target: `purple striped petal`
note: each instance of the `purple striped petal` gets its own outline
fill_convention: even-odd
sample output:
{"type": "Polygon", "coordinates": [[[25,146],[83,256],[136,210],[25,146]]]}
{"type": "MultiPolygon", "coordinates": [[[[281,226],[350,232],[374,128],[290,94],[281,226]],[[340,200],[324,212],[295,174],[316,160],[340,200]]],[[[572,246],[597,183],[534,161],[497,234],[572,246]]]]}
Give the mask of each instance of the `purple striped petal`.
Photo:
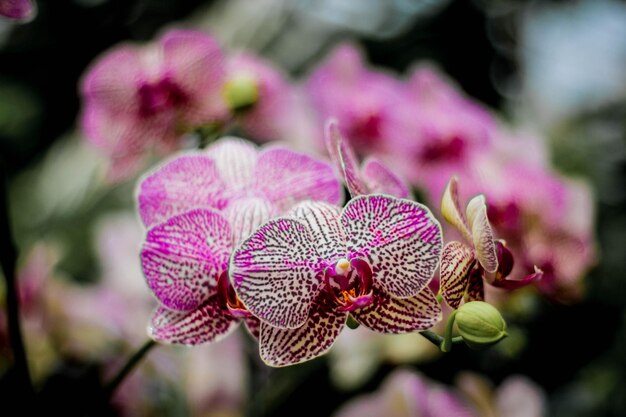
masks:
{"type": "Polygon", "coordinates": [[[231,231],[227,220],[215,211],[204,209],[196,209],[171,218],[166,222],[158,225],[149,230],[141,252],[142,268],[148,284],[156,296],[166,307],[176,310],[188,311],[197,308],[211,296],[215,294],[219,274],[225,270],[232,245],[231,231]]]}
{"type": "Polygon", "coordinates": [[[480,270],[476,269],[470,273],[467,286],[466,300],[467,302],[476,301],[485,301],[484,287],[484,283],[482,274],[480,270]]]}
{"type": "Polygon", "coordinates": [[[444,192],[441,203],[441,213],[446,221],[457,229],[468,242],[473,242],[472,237],[466,216],[459,203],[458,186],[458,181],[456,177],[452,177],[449,182],[444,192]]]}
{"type": "Polygon", "coordinates": [[[484,196],[480,195],[471,199],[467,206],[467,216],[472,234],[472,240],[475,250],[476,256],[479,262],[486,271],[493,274],[498,268],[498,263],[497,254],[493,231],[489,222],[487,215],[487,209],[484,196]]]}
{"type": "Polygon", "coordinates": [[[467,287],[469,274],[471,269],[475,263],[475,258],[472,249],[463,243],[456,241],[448,243],[445,247],[442,254],[440,268],[440,282],[441,292],[446,303],[451,307],[456,309],[459,306],[467,287]]]}
{"type": "Polygon", "coordinates": [[[228,189],[229,193],[238,193],[238,196],[242,196],[241,191],[249,188],[254,179],[254,173],[257,163],[258,151],[256,146],[248,141],[234,137],[227,137],[218,140],[206,149],[205,153],[213,160],[220,177],[228,189]]]}
{"type": "Polygon", "coordinates": [[[224,211],[225,217],[229,220],[233,236],[233,242],[237,244],[245,239],[261,225],[271,218],[271,208],[269,204],[266,200],[258,198],[245,198],[232,201],[224,211]]]}
{"type": "Polygon", "coordinates": [[[150,337],[159,342],[175,343],[189,345],[194,345],[221,340],[237,327],[240,320],[224,311],[217,297],[213,296],[198,308],[188,312],[181,312],[170,310],[162,306],[158,308],[154,313],[148,330],[150,337]]]}
{"type": "Polygon", "coordinates": [[[373,158],[368,158],[363,164],[362,171],[362,175],[367,187],[371,193],[379,193],[388,194],[397,197],[411,199],[411,192],[405,182],[397,176],[385,165],[377,159],[373,158]]]}
{"type": "Polygon", "coordinates": [[[307,226],[318,255],[320,259],[331,262],[341,256],[345,256],[346,252],[346,238],[342,227],[339,222],[340,214],[340,209],[336,206],[321,202],[315,202],[307,201],[299,204],[293,208],[292,215],[307,226]]]}
{"type": "Polygon", "coordinates": [[[342,212],[341,221],[348,239],[348,252],[367,257],[374,272],[374,279],[388,294],[402,298],[414,296],[429,283],[437,267],[442,248],[442,237],[440,225],[427,207],[415,202],[382,195],[370,195],[355,198],[348,203],[342,212]]]}
{"type": "Polygon", "coordinates": [[[398,334],[428,329],[432,327],[441,320],[442,316],[441,308],[430,288],[426,287],[415,296],[408,298],[399,298],[393,297],[380,290],[374,289],[374,295],[372,304],[352,312],[353,317],[361,324],[377,332],[398,334]]]}
{"type": "Polygon", "coordinates": [[[224,195],[224,185],[221,180],[214,161],[206,156],[199,154],[186,154],[175,157],[153,171],[141,180],[138,189],[138,204],[140,217],[147,227],[161,222],[172,216],[195,208],[208,207],[222,209],[226,203],[224,195]]]}
{"type": "Polygon", "coordinates": [[[347,187],[352,197],[360,195],[369,194],[370,190],[368,189],[361,176],[357,159],[350,145],[342,136],[336,121],[332,121],[327,124],[325,132],[327,147],[329,147],[331,156],[343,175],[347,187]]]}
{"type": "Polygon", "coordinates": [[[282,212],[286,211],[298,202],[306,200],[322,201],[334,204],[340,204],[343,199],[341,186],[333,171],[332,167],[327,163],[313,158],[307,155],[282,148],[271,148],[263,151],[259,156],[256,170],[254,175],[257,181],[253,187],[261,191],[266,198],[276,206],[282,212]]]}
{"type": "Polygon", "coordinates": [[[268,366],[279,367],[298,364],[315,358],[327,352],[331,347],[343,328],[347,318],[347,313],[336,310],[333,306],[328,304],[323,296],[313,304],[310,316],[302,326],[294,329],[281,329],[273,327],[265,323],[261,323],[261,332],[259,341],[260,349],[260,356],[268,366]]]}
{"type": "Polygon", "coordinates": [[[282,328],[295,328],[301,326],[307,319],[313,301],[321,289],[321,277],[317,276],[313,266],[317,259],[310,232],[302,222],[292,219],[280,218],[270,221],[262,226],[238,247],[231,258],[229,271],[231,280],[240,299],[252,313],[260,319],[274,326],[282,328]]]}

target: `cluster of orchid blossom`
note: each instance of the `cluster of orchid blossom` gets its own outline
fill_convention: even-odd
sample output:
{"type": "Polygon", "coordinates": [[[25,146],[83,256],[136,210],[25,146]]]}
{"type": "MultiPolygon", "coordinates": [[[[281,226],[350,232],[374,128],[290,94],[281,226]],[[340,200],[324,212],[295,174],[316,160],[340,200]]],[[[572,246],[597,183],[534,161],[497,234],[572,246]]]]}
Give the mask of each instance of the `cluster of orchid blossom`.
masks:
{"type": "MultiPolygon", "coordinates": [[[[442,308],[429,285],[440,263],[443,245],[442,227],[427,207],[408,199],[408,188],[388,167],[373,158],[359,168],[350,145],[342,138],[336,121],[329,121],[326,131],[327,143],[336,169],[322,160],[278,146],[267,146],[259,150],[251,143],[234,137],[222,138],[204,150],[184,153],[174,157],[141,179],[137,195],[139,214],[148,230],[141,252],[142,267],[149,286],[161,304],[154,314],[150,326],[150,336],[158,341],[193,345],[217,340],[227,335],[242,321],[258,341],[262,359],[271,366],[286,366],[312,359],[328,351],[346,324],[349,316],[358,323],[376,332],[396,334],[430,329],[442,319],[442,308]],[[341,208],[343,198],[338,169],[352,198],[341,208]]],[[[490,231],[483,201],[480,231],[476,226],[476,233],[490,231]]],[[[486,245],[486,236],[480,235],[481,242],[486,245]]],[[[498,258],[491,259],[497,270],[498,258]]],[[[442,281],[442,289],[450,285],[442,281]]]]}
{"type": "MultiPolygon", "coordinates": [[[[494,244],[501,257],[514,256],[511,275],[518,278],[533,272],[536,265],[544,274],[534,287],[548,297],[563,301],[574,301],[582,295],[581,277],[595,263],[592,198],[586,186],[555,174],[549,166],[544,143],[505,128],[495,115],[462,94],[432,66],[419,65],[406,80],[367,66],[359,50],[351,44],[341,44],[301,82],[292,82],[267,62],[249,53],[225,54],[214,39],[201,31],[172,29],[148,45],[125,44],[108,51],[91,66],[80,83],[84,102],[81,120],[85,137],[110,159],[109,179],[121,180],[141,170],[150,154],[165,154],[199,140],[231,133],[265,143],[274,139],[305,152],[325,154],[348,167],[346,181],[352,193],[382,192],[404,198],[412,194],[400,177],[420,192],[429,206],[437,205],[451,177],[463,178],[462,199],[484,192],[492,229],[502,240],[494,244]],[[329,118],[337,119],[339,132],[354,151],[339,150],[326,146],[322,127],[329,118]],[[394,176],[388,175],[382,164],[393,167],[394,176]]],[[[467,258],[464,266],[475,271],[473,281],[483,272],[489,283],[495,282],[494,271],[479,262],[470,268],[467,258]]],[[[467,226],[455,223],[467,240],[467,226]]],[[[281,214],[267,206],[262,213],[281,214]]],[[[462,256],[449,249],[445,256],[462,256]]],[[[285,195],[296,190],[279,190],[285,195]]]]}

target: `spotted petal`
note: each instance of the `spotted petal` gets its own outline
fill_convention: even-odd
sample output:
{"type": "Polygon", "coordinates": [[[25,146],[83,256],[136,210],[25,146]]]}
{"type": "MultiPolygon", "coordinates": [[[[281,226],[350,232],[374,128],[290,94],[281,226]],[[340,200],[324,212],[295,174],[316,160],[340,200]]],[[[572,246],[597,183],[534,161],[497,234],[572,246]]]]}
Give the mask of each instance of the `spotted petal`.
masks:
{"type": "Polygon", "coordinates": [[[194,208],[211,207],[222,209],[225,204],[224,185],[221,181],[214,161],[206,156],[199,154],[184,154],[170,160],[150,173],[140,181],[137,193],[139,212],[141,219],[147,227],[161,222],[172,216],[194,208]]]}
{"type": "Polygon", "coordinates": [[[260,336],[260,331],[261,323],[259,319],[253,316],[247,316],[242,319],[246,328],[248,332],[257,342],[260,336]]]}
{"type": "Polygon", "coordinates": [[[444,299],[449,306],[456,309],[459,306],[467,287],[469,274],[471,269],[475,263],[475,258],[472,249],[463,243],[456,241],[448,243],[445,247],[442,254],[440,268],[440,281],[441,291],[444,299]]]}
{"type": "Polygon", "coordinates": [[[273,326],[283,328],[295,328],[301,326],[307,319],[313,301],[319,292],[321,277],[317,276],[313,266],[317,258],[310,232],[302,222],[287,218],[279,218],[268,222],[258,229],[236,249],[231,258],[229,271],[230,277],[240,299],[255,316],[273,326]]]}
{"type": "Polygon", "coordinates": [[[344,231],[339,221],[340,215],[340,211],[338,207],[327,203],[307,201],[299,204],[292,209],[292,215],[305,224],[310,233],[315,245],[316,251],[320,259],[328,261],[332,261],[341,256],[345,256],[346,248],[346,240],[344,231]]]}
{"type": "Polygon", "coordinates": [[[452,177],[449,182],[444,192],[441,203],[441,213],[446,221],[457,229],[468,242],[472,242],[472,236],[468,222],[464,212],[461,208],[459,201],[458,188],[458,181],[456,177],[452,177]]]}
{"type": "Polygon", "coordinates": [[[159,342],[175,343],[189,345],[194,345],[221,340],[237,327],[239,319],[225,312],[219,302],[218,297],[213,296],[198,308],[188,312],[173,311],[162,306],[158,308],[154,313],[148,330],[150,337],[159,342]]]}
{"type": "Polygon", "coordinates": [[[339,168],[343,176],[347,187],[351,195],[354,196],[369,194],[369,190],[361,177],[358,162],[354,153],[348,142],[342,136],[336,121],[332,120],[326,126],[325,134],[327,147],[333,161],[339,168]]]}
{"type": "Polygon", "coordinates": [[[442,315],[440,306],[431,290],[427,286],[415,296],[401,299],[391,296],[380,290],[374,289],[373,303],[352,312],[353,317],[361,324],[377,332],[398,334],[424,330],[432,327],[441,320],[442,315]]]}
{"type": "Polygon", "coordinates": [[[229,220],[233,234],[233,242],[238,243],[244,240],[262,224],[271,218],[271,208],[266,200],[259,198],[243,198],[231,202],[224,212],[225,217],[229,220]]]}
{"type": "Polygon", "coordinates": [[[375,158],[369,158],[363,163],[362,172],[362,176],[368,188],[371,193],[381,193],[403,198],[411,198],[411,193],[407,185],[386,166],[382,162],[375,158]]]}
{"type": "Polygon", "coordinates": [[[498,267],[497,255],[493,232],[487,216],[487,210],[484,196],[480,195],[475,197],[469,202],[466,210],[468,219],[472,234],[472,240],[478,261],[487,272],[494,273],[498,267]]]}
{"type": "Polygon", "coordinates": [[[328,304],[324,297],[320,297],[313,305],[310,316],[302,326],[294,329],[279,329],[262,322],[259,342],[260,348],[260,356],[267,365],[279,367],[298,364],[315,358],[327,352],[331,347],[343,328],[347,318],[347,313],[339,311],[328,304]]]}
{"type": "Polygon", "coordinates": [[[348,241],[348,252],[369,258],[374,274],[374,279],[384,291],[391,295],[402,298],[414,296],[429,283],[438,264],[442,248],[442,237],[440,225],[428,208],[418,203],[383,195],[369,195],[355,198],[348,203],[342,212],[341,219],[348,241]]]}
{"type": "Polygon", "coordinates": [[[196,209],[171,218],[166,222],[156,226],[149,230],[141,252],[142,268],[148,284],[162,304],[171,309],[185,311],[196,309],[211,296],[215,294],[218,276],[226,267],[232,244],[231,231],[227,220],[215,211],[204,209],[196,209]]]}
{"type": "Polygon", "coordinates": [[[315,159],[307,155],[278,147],[274,147],[262,151],[258,159],[255,177],[257,181],[253,187],[258,190],[281,211],[285,211],[291,208],[295,203],[305,200],[323,201],[333,204],[340,204],[343,198],[341,186],[330,165],[325,162],[315,159]]]}
{"type": "Polygon", "coordinates": [[[230,193],[237,193],[240,197],[242,190],[247,189],[253,181],[255,168],[257,163],[258,151],[255,145],[250,142],[234,137],[225,137],[217,141],[208,147],[205,152],[213,160],[220,177],[230,193]]]}

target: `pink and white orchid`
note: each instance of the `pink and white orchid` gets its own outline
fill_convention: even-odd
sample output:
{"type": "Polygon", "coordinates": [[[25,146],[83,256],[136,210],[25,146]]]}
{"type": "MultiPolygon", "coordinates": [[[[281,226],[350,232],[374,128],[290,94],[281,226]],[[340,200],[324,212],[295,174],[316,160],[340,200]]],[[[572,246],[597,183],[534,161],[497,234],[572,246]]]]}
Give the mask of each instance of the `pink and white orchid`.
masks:
{"type": "Polygon", "coordinates": [[[162,35],[158,40],[147,45],[124,44],[114,48],[99,58],[89,69],[81,82],[81,91],[84,101],[82,116],[82,127],[87,139],[111,158],[110,175],[116,178],[123,178],[133,173],[148,150],[154,150],[162,153],[180,147],[180,139],[184,133],[201,126],[222,121],[229,115],[222,93],[224,73],[222,52],[216,41],[203,32],[187,30],[170,30],[162,35]]]}
{"type": "MultiPolygon", "coordinates": [[[[224,211],[231,222],[237,223],[245,220],[240,214],[251,210],[258,222],[248,225],[246,230],[250,232],[270,217],[286,212],[296,203],[306,200],[324,201],[333,204],[340,204],[343,199],[341,186],[329,164],[305,154],[277,146],[259,148],[250,142],[237,138],[229,137],[220,139],[203,151],[189,152],[175,156],[142,178],[137,190],[138,210],[143,223],[148,227],[168,219],[173,215],[197,208],[212,208],[224,211]]],[[[233,227],[237,232],[241,227],[233,227]]]]}
{"type": "Polygon", "coordinates": [[[513,268],[514,262],[513,255],[506,247],[504,241],[495,239],[493,230],[487,216],[487,206],[483,194],[470,199],[464,212],[460,206],[458,192],[457,178],[452,176],[444,192],[441,204],[441,212],[446,221],[457,229],[468,244],[457,241],[452,241],[446,244],[442,254],[440,270],[440,282],[441,292],[447,304],[454,308],[459,306],[463,298],[469,301],[478,300],[484,300],[483,279],[494,286],[510,289],[518,288],[541,278],[543,272],[535,266],[535,272],[519,280],[507,279],[513,268]]]}
{"type": "Polygon", "coordinates": [[[411,193],[407,185],[382,162],[374,157],[368,157],[359,168],[352,146],[343,138],[336,120],[332,119],[326,123],[325,136],[327,150],[333,163],[341,172],[349,192],[353,197],[373,193],[383,193],[403,198],[410,198],[411,193]]]}
{"type": "Polygon", "coordinates": [[[441,227],[426,206],[410,201],[376,194],[354,198],[340,211],[338,207],[323,202],[305,202],[295,207],[291,216],[278,218],[265,223],[236,249],[230,261],[229,275],[238,295],[249,310],[261,320],[260,353],[264,361],[271,366],[291,365],[312,359],[328,351],[341,331],[349,314],[366,327],[381,333],[403,333],[430,328],[441,319],[441,309],[428,285],[438,264],[442,245],[441,227]]]}
{"type": "Polygon", "coordinates": [[[227,277],[228,259],[235,245],[268,219],[289,209],[297,202],[310,199],[339,203],[342,197],[339,183],[329,165],[305,155],[282,148],[271,148],[260,151],[251,143],[235,138],[226,138],[216,142],[206,150],[175,157],[143,179],[138,187],[138,205],[141,218],[149,229],[141,255],[143,268],[148,284],[162,305],[152,319],[151,334],[156,340],[189,344],[197,344],[216,340],[230,333],[243,318],[253,334],[257,332],[258,324],[238,298],[227,277]]]}

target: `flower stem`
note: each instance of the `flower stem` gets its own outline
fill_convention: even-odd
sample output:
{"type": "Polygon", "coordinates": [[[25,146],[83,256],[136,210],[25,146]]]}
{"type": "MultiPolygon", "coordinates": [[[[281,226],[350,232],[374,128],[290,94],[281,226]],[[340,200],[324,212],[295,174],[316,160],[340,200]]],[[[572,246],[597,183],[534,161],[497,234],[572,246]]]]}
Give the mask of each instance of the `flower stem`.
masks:
{"type": "Polygon", "coordinates": [[[27,403],[29,398],[34,396],[34,390],[30,376],[19,318],[19,300],[16,279],[16,267],[18,254],[12,234],[8,209],[7,182],[4,166],[0,166],[0,249],[0,263],[6,286],[6,303],[9,334],[14,361],[14,372],[19,385],[18,390],[25,394],[27,403]]]}
{"type": "Polygon", "coordinates": [[[155,340],[150,339],[143,344],[128,360],[124,366],[120,370],[104,387],[104,392],[107,399],[111,398],[112,395],[120,384],[143,358],[156,344],[155,340]]]}
{"type": "Polygon", "coordinates": [[[454,310],[449,317],[446,326],[443,341],[440,348],[444,352],[449,352],[452,347],[452,335],[455,318],[456,314],[458,310],[454,310]]]}
{"type": "MultiPolygon", "coordinates": [[[[425,330],[425,331],[418,332],[425,338],[436,346],[441,349],[445,338],[429,330],[425,330]]],[[[452,344],[458,344],[463,342],[463,338],[459,336],[450,339],[452,344]]]]}

